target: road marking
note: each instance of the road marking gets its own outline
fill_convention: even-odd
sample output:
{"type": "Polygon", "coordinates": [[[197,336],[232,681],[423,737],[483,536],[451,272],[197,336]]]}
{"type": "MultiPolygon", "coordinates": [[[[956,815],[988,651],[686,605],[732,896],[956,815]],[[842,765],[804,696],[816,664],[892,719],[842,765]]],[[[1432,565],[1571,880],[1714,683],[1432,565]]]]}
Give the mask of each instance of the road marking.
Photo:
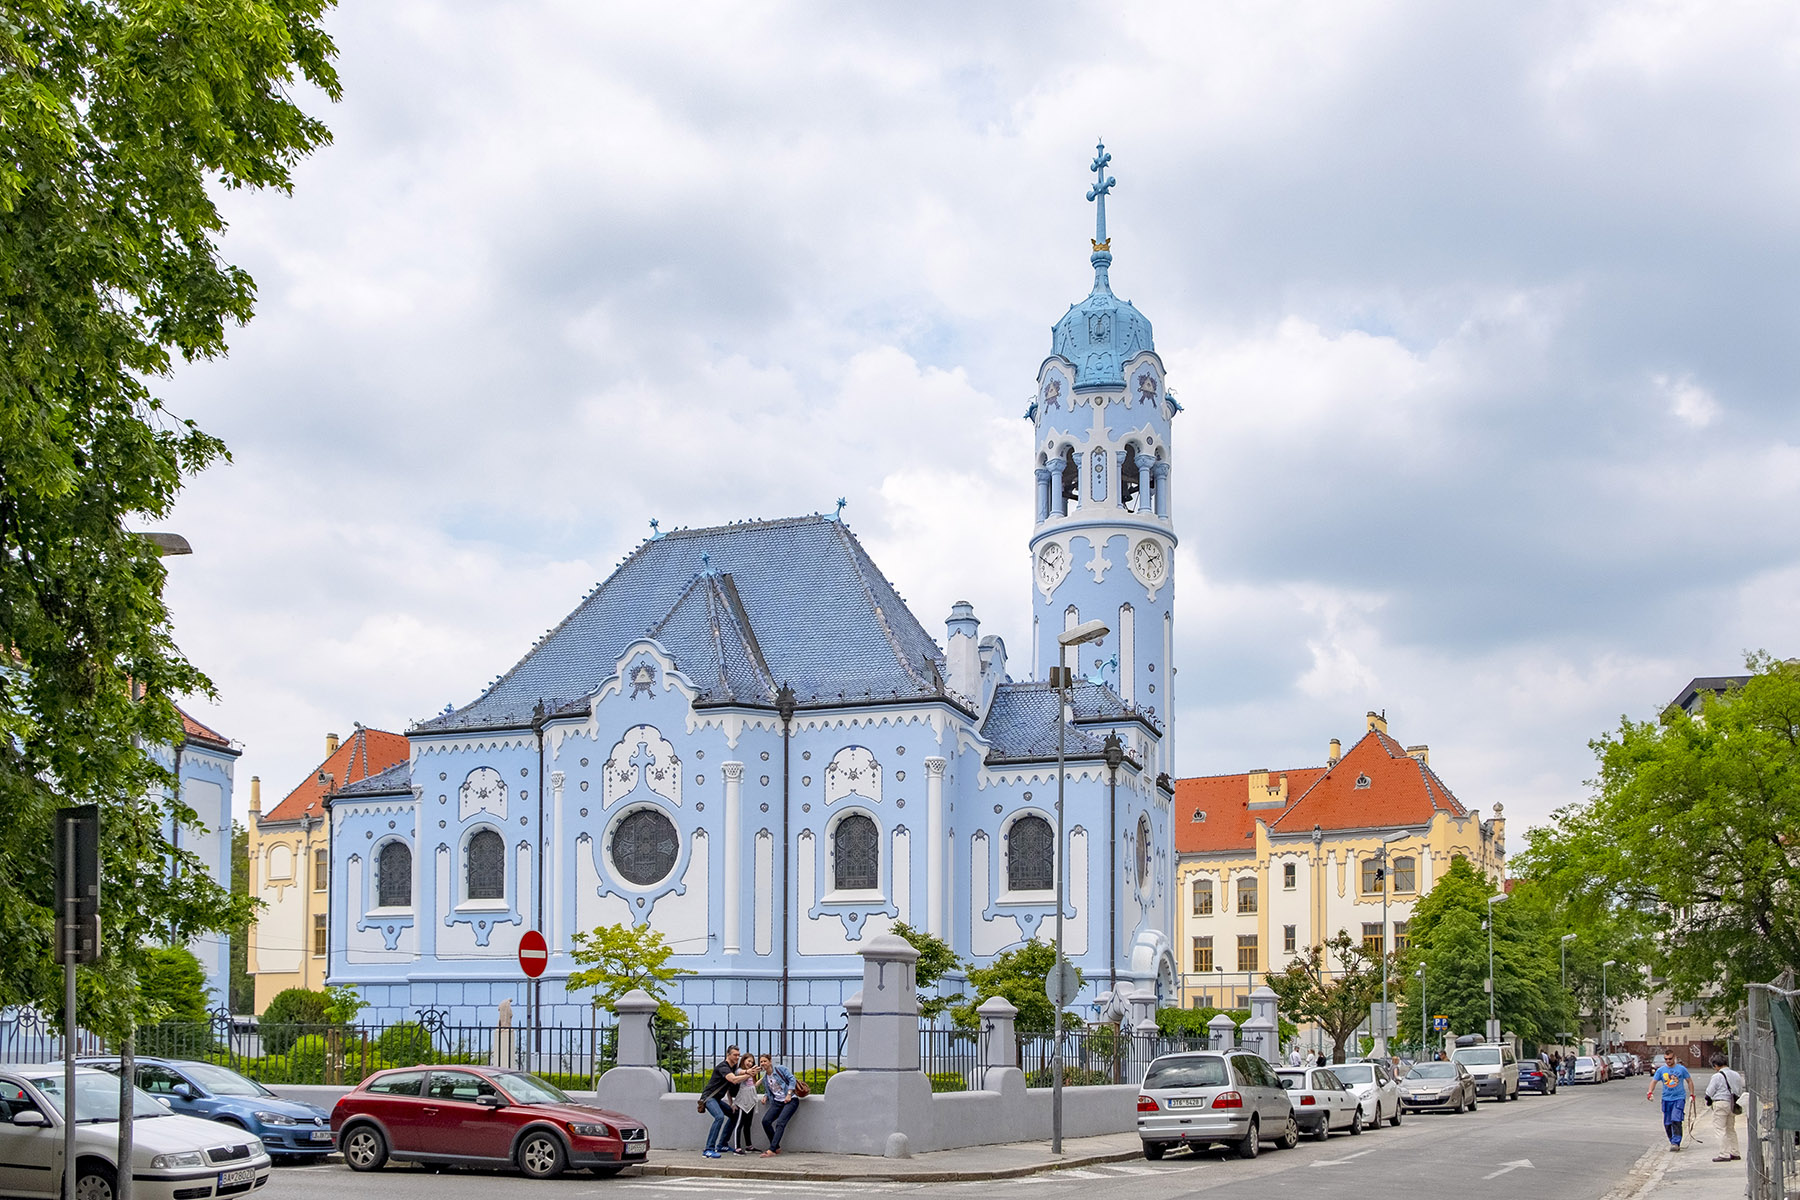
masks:
{"type": "Polygon", "coordinates": [[[1330,1160],[1321,1160],[1310,1165],[1317,1166],[1341,1165],[1369,1154],[1377,1152],[1379,1148],[1374,1148],[1347,1155],[1343,1158],[1330,1160]]]}
{"type": "Polygon", "coordinates": [[[1490,1180],[1520,1168],[1535,1169],[1529,1159],[1522,1159],[1503,1164],[1499,1169],[1483,1177],[1484,1180],[1490,1180]]]}

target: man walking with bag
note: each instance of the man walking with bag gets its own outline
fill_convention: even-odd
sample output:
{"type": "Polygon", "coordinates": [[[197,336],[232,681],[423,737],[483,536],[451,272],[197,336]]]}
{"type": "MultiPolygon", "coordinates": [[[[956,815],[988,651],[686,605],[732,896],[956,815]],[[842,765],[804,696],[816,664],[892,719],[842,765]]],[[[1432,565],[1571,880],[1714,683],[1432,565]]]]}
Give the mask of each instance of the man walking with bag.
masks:
{"type": "Polygon", "coordinates": [[[1683,1120],[1695,1094],[1690,1074],[1685,1066],[1676,1062],[1674,1053],[1670,1051],[1664,1054],[1664,1064],[1656,1069],[1645,1099],[1649,1100],[1660,1083],[1662,1089],[1661,1104],[1664,1127],[1673,1151],[1680,1151],[1683,1132],[1683,1120]]]}
{"type": "Polygon", "coordinates": [[[1736,1122],[1737,1108],[1745,1088],[1743,1076],[1728,1066],[1726,1056],[1721,1053],[1714,1053],[1710,1060],[1716,1071],[1704,1093],[1705,1102],[1713,1112],[1715,1127],[1720,1139],[1721,1150],[1711,1161],[1718,1162],[1736,1161],[1740,1159],[1736,1122]]]}

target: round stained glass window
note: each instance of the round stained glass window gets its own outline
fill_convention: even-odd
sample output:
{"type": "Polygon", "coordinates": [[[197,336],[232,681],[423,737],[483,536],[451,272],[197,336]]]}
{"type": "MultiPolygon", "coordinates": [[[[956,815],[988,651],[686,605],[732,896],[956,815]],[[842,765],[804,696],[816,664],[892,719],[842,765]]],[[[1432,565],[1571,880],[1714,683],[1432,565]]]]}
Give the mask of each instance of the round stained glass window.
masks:
{"type": "Polygon", "coordinates": [[[611,857],[614,868],[623,879],[637,886],[647,886],[665,879],[675,867],[679,846],[678,834],[672,822],[659,810],[647,808],[630,812],[617,825],[611,841],[611,857]]]}
{"type": "Polygon", "coordinates": [[[1138,826],[1136,869],[1137,867],[1137,886],[1142,889],[1148,886],[1151,861],[1151,828],[1146,816],[1140,815],[1138,826]]]}

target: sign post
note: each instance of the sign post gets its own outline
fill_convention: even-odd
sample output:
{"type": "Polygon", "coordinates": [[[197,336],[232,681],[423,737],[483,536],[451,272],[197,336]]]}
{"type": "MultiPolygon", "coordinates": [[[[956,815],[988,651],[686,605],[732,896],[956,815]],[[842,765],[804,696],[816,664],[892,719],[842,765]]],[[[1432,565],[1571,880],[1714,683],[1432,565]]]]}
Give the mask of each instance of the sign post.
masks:
{"type": "Polygon", "coordinates": [[[64,1131],[62,1193],[64,1200],[74,1200],[76,1179],[75,1046],[78,1026],[76,1008],[76,965],[95,962],[99,951],[99,809],[95,804],[62,808],[56,813],[54,834],[56,910],[55,959],[63,965],[65,992],[63,1019],[64,1063],[64,1131]]]}

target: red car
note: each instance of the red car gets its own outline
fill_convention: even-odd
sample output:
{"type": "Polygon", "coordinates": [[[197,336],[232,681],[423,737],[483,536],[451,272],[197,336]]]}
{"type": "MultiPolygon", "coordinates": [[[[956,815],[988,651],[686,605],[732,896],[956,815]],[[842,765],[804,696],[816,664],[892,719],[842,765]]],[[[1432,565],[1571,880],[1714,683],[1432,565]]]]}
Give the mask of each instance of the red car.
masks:
{"type": "Polygon", "coordinates": [[[357,1171],[375,1171],[391,1160],[516,1167],[531,1178],[549,1179],[574,1166],[607,1178],[647,1158],[648,1138],[644,1123],[622,1114],[578,1104],[558,1089],[533,1075],[478,1066],[389,1069],[372,1075],[336,1103],[330,1124],[347,1165],[357,1171]]]}

